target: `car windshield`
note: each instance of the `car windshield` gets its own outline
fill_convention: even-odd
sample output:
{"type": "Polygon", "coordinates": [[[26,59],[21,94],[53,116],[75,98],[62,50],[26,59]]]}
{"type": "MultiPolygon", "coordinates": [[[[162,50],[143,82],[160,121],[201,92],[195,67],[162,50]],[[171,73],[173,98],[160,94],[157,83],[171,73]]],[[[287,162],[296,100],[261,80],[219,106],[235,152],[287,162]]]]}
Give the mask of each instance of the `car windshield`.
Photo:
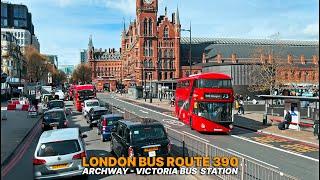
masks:
{"type": "Polygon", "coordinates": [[[229,80],[213,79],[198,79],[200,80],[196,80],[195,85],[198,88],[232,88],[232,84],[230,78],[229,80]]]}
{"type": "Polygon", "coordinates": [[[63,111],[51,111],[53,112],[48,112],[44,114],[44,122],[51,123],[51,122],[55,122],[59,121],[58,122],[62,121],[66,119],[65,114],[63,111]]]}
{"type": "Polygon", "coordinates": [[[115,117],[107,119],[107,125],[110,126],[115,125],[119,119],[120,120],[124,118],[122,117],[115,117]]]}
{"type": "Polygon", "coordinates": [[[134,142],[151,141],[157,139],[166,139],[166,134],[164,128],[160,126],[145,126],[143,127],[138,127],[131,130],[132,140],[134,142]]]}
{"type": "Polygon", "coordinates": [[[228,122],[232,121],[232,103],[224,103],[206,102],[195,102],[194,109],[194,113],[199,116],[207,119],[219,122],[225,121],[223,122],[228,122]]]}
{"type": "Polygon", "coordinates": [[[51,108],[64,108],[64,102],[62,101],[51,101],[48,103],[48,107],[51,108]]]}
{"type": "Polygon", "coordinates": [[[68,140],[66,141],[62,141],[46,143],[41,144],[37,154],[40,157],[46,157],[53,156],[64,155],[73,153],[78,152],[81,150],[78,140],[68,140]]]}
{"type": "Polygon", "coordinates": [[[87,102],[86,105],[87,107],[100,106],[98,101],[93,101],[95,102],[87,102]]]}

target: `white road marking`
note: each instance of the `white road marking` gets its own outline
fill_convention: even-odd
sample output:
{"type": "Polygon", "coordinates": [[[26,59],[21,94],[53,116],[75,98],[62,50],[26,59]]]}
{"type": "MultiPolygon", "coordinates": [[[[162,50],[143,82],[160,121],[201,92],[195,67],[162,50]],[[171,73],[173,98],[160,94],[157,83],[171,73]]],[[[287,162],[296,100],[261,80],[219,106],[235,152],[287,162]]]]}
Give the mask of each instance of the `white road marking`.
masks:
{"type": "Polygon", "coordinates": [[[181,126],[181,127],[185,125],[185,124],[177,120],[169,119],[163,119],[163,123],[164,122],[168,124],[179,126],[181,126]]]}
{"type": "Polygon", "coordinates": [[[138,110],[141,112],[145,114],[150,114],[147,112],[142,110],[138,110]]]}
{"type": "Polygon", "coordinates": [[[117,100],[131,105],[140,107],[141,108],[155,113],[160,114],[167,117],[178,120],[178,118],[165,114],[164,114],[160,112],[155,111],[141,106],[139,105],[134,104],[129,102],[124,101],[120,99],[117,99],[117,100]]]}
{"type": "Polygon", "coordinates": [[[234,153],[239,155],[253,160],[267,165],[274,168],[279,169],[279,167],[275,166],[265,162],[252,157],[238,152],[234,150],[228,148],[227,150],[228,150],[234,153]]]}
{"type": "Polygon", "coordinates": [[[290,151],[289,151],[275,147],[265,144],[261,143],[248,139],[245,138],[240,136],[232,135],[230,136],[246,141],[257,144],[263,146],[277,150],[287,153],[298,156],[304,158],[317,162],[319,162],[319,159],[312,158],[307,156],[303,155],[290,151]]]}
{"type": "Polygon", "coordinates": [[[181,131],[186,134],[194,137],[199,139],[208,143],[209,141],[200,137],[184,131],[181,131]]]}
{"type": "Polygon", "coordinates": [[[1,110],[7,110],[7,107],[1,107],[1,110]]]}
{"type": "Polygon", "coordinates": [[[162,124],[166,127],[169,128],[171,128],[171,126],[166,124],[162,124]]]}

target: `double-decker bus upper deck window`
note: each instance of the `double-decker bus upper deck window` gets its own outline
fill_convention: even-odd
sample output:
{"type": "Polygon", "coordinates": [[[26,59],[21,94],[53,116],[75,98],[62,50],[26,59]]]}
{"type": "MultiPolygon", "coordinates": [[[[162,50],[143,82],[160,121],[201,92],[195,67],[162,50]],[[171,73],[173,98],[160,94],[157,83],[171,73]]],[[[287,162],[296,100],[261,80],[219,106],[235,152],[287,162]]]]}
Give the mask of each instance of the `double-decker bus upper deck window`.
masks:
{"type": "Polygon", "coordinates": [[[200,80],[196,80],[196,87],[199,88],[232,88],[232,84],[230,79],[225,80],[217,79],[198,79],[200,80]]]}

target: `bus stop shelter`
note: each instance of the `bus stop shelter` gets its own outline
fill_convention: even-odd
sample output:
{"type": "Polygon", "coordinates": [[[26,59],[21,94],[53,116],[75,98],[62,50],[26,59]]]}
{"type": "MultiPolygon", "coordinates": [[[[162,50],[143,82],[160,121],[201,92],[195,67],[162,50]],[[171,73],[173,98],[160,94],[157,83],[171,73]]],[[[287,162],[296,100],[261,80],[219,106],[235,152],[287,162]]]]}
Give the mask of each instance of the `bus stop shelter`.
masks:
{"type": "Polygon", "coordinates": [[[267,119],[269,109],[271,104],[273,104],[273,100],[283,100],[284,102],[284,117],[286,113],[286,111],[290,111],[292,117],[292,121],[290,124],[289,128],[291,129],[300,130],[301,126],[308,126],[313,127],[309,124],[307,124],[303,122],[301,122],[301,103],[302,101],[307,102],[309,103],[308,110],[308,114],[312,114],[312,118],[313,122],[319,122],[319,97],[313,97],[293,96],[269,95],[258,95],[258,97],[263,99],[266,101],[265,104],[265,111],[263,121],[264,124],[267,124],[268,117],[267,119]]]}

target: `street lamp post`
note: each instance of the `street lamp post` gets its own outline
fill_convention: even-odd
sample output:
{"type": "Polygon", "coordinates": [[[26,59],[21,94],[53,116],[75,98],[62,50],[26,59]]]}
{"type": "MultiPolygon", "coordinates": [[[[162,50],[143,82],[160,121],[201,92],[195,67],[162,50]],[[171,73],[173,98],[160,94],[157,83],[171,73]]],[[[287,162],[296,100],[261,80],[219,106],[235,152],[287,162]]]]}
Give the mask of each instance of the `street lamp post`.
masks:
{"type": "Polygon", "coordinates": [[[191,56],[192,58],[192,47],[191,43],[192,39],[192,34],[191,21],[190,23],[190,29],[181,29],[181,31],[188,31],[190,36],[189,39],[190,37],[189,42],[189,71],[190,71],[189,75],[193,74],[191,73],[192,69],[192,63],[191,58],[192,60],[191,56]]]}
{"type": "Polygon", "coordinates": [[[152,73],[150,72],[148,73],[150,80],[150,95],[149,93],[150,99],[150,103],[152,103],[152,73]]]}

